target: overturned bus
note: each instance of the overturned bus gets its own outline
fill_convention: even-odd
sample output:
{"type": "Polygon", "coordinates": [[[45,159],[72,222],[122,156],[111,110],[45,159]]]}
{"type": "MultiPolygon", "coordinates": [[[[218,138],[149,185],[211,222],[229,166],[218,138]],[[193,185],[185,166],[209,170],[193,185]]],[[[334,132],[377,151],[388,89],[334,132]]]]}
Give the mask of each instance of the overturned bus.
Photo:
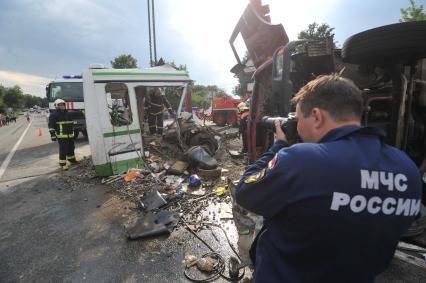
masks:
{"type": "Polygon", "coordinates": [[[145,97],[153,88],[172,89],[179,97],[179,106],[177,110],[177,119],[184,115],[182,111],[187,93],[187,87],[191,80],[186,71],[178,70],[168,65],[164,65],[145,69],[120,69],[90,68],[83,73],[83,83],[87,128],[93,162],[97,176],[106,176],[123,173],[132,168],[141,168],[144,164],[143,160],[144,150],[143,138],[144,132],[144,104],[145,97]]]}

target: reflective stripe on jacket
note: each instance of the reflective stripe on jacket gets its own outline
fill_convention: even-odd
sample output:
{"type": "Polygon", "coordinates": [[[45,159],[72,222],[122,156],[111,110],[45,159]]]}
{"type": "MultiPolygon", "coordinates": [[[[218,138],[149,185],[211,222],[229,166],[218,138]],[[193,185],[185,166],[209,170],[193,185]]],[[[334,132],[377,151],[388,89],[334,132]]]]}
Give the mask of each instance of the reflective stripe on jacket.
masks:
{"type": "Polygon", "coordinates": [[[152,115],[159,115],[163,113],[164,111],[164,105],[171,112],[171,108],[170,104],[165,95],[154,95],[150,94],[146,96],[146,102],[148,105],[149,109],[149,113],[152,115]]]}
{"type": "Polygon", "coordinates": [[[55,137],[59,139],[64,138],[74,138],[74,122],[67,111],[63,111],[57,111],[53,113],[49,116],[49,131],[52,137],[55,137]]]}

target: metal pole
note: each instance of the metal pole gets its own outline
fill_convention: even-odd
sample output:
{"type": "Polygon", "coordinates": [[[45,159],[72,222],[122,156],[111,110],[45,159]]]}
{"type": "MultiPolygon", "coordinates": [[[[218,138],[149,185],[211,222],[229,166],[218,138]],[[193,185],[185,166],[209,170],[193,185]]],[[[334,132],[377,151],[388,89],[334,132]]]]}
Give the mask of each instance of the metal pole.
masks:
{"type": "Polygon", "coordinates": [[[153,40],[154,52],[154,56],[155,64],[157,64],[157,60],[156,45],[156,36],[155,29],[156,31],[155,24],[155,13],[154,4],[154,0],[152,0],[152,16],[153,32],[153,40]]]}
{"type": "Polygon", "coordinates": [[[152,0],[147,0],[147,5],[148,11],[147,9],[148,14],[148,18],[149,36],[149,45],[150,61],[149,63],[151,67],[153,66],[152,55],[152,49],[151,32],[151,16],[150,1],[152,0]]]}

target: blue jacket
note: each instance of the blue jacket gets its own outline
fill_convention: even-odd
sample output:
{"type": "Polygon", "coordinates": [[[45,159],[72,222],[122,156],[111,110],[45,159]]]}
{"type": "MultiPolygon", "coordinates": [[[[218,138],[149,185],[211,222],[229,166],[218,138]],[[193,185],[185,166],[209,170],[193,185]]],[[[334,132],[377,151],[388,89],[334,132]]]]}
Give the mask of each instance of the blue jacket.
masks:
{"type": "Polygon", "coordinates": [[[399,239],[420,212],[421,202],[421,178],[416,166],[404,152],[383,143],[384,132],[376,128],[353,126],[347,126],[331,130],[319,143],[300,143],[287,148],[282,141],[278,141],[258,160],[245,172],[237,187],[236,200],[241,206],[264,217],[264,230],[259,236],[257,247],[255,270],[255,282],[370,282],[389,265],[399,239]]]}

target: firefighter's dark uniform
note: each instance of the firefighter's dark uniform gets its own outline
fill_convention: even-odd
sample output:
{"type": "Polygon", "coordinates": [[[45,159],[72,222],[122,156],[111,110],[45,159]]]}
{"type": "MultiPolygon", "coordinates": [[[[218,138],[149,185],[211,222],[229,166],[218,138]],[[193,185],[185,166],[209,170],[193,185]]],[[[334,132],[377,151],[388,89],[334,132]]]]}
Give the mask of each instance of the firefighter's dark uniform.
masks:
{"type": "Polygon", "coordinates": [[[240,127],[239,129],[242,136],[242,141],[243,145],[242,152],[245,153],[248,151],[247,140],[247,127],[248,123],[249,109],[244,109],[243,109],[241,114],[240,112],[240,127]]]}
{"type": "Polygon", "coordinates": [[[149,129],[151,134],[162,134],[163,130],[163,123],[164,105],[171,114],[172,110],[170,104],[165,95],[156,95],[152,91],[146,98],[148,109],[148,121],[149,129]]]}
{"type": "Polygon", "coordinates": [[[352,126],[346,126],[332,130],[323,137],[319,143],[303,143],[285,147],[284,141],[278,141],[258,160],[245,172],[236,189],[236,201],[242,206],[264,217],[264,227],[258,236],[255,266],[255,282],[373,282],[375,277],[389,266],[399,239],[418,215],[421,207],[421,178],[417,167],[404,152],[383,143],[384,132],[375,128],[352,126]]]}
{"type": "Polygon", "coordinates": [[[75,149],[74,142],[74,130],[73,126],[74,122],[66,110],[62,111],[58,109],[49,116],[49,130],[52,140],[57,139],[59,146],[59,166],[66,166],[67,160],[73,163],[77,162],[75,157],[74,150],[75,149]]]}

